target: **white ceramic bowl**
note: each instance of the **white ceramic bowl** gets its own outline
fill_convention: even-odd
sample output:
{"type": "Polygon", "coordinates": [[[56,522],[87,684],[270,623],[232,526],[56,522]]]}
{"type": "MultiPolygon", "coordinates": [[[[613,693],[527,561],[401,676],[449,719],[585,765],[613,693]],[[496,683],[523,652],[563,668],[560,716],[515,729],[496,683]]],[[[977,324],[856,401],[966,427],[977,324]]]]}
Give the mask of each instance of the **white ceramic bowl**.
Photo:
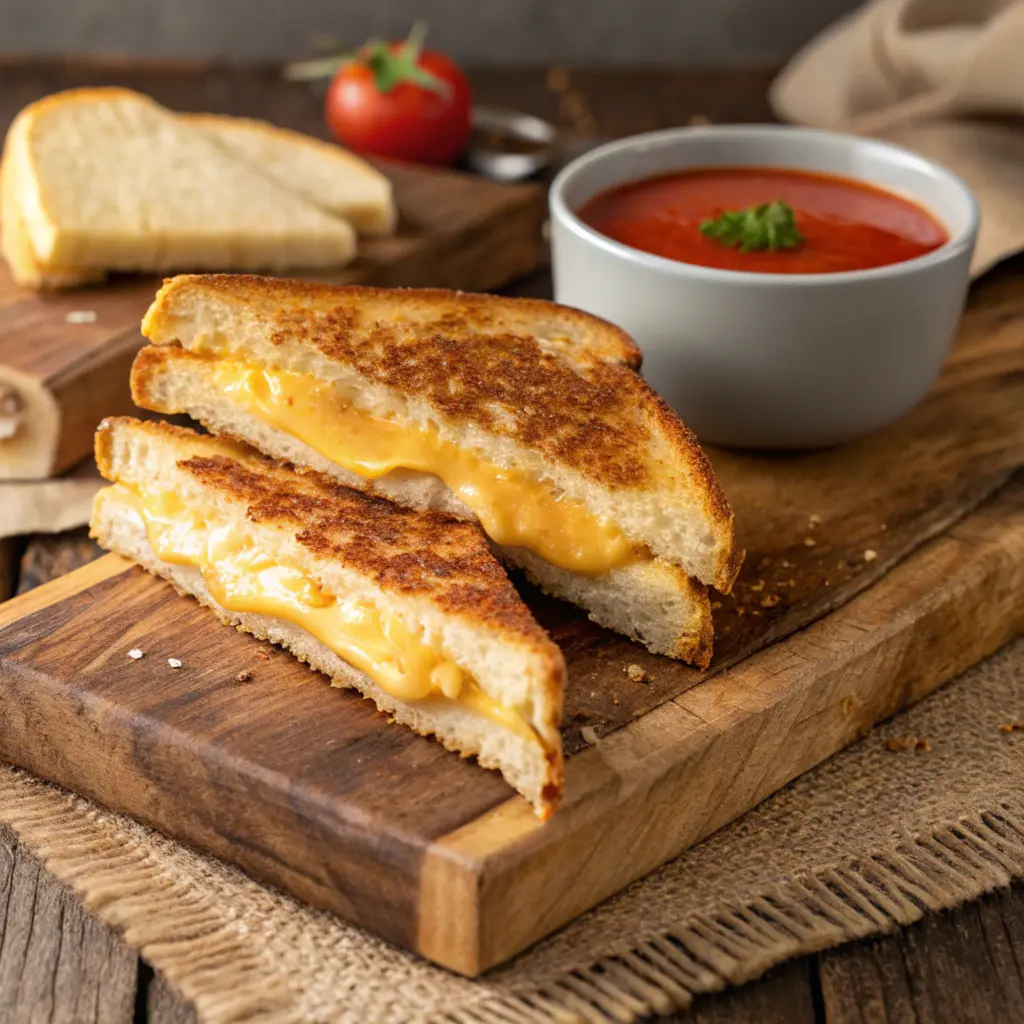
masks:
{"type": "Polygon", "coordinates": [[[552,256],[556,300],[603,317],[628,331],[644,351],[644,376],[705,442],[745,447],[802,448],[831,445],[863,435],[894,421],[921,400],[936,377],[951,344],[964,303],[979,220],[977,202],[964,182],[946,169],[907,150],[881,142],[835,133],[778,126],[714,126],[668,130],[627,138],[598,148],[573,161],[555,178],[550,195],[552,256]],[[777,166],[821,171],[870,182],[922,204],[946,227],[950,240],[936,251],[902,263],[861,271],[811,275],[747,273],[706,268],[651,255],[615,241],[587,226],[573,213],[595,194],[626,182],[685,168],[733,165],[777,166]]]}

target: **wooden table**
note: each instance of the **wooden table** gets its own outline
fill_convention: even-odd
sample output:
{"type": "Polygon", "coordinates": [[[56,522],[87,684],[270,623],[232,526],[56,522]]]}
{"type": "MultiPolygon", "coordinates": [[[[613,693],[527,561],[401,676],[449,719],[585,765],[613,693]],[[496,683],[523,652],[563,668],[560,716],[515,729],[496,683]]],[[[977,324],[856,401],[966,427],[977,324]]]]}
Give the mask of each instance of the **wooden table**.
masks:
{"type": "MultiPolygon", "coordinates": [[[[1024,883],[948,913],[930,917],[892,937],[858,943],[791,962],[743,988],[699,999],[689,1011],[661,1021],[726,1022],[869,1022],[1024,1021],[1024,883]]],[[[6,1024],[42,1021],[111,1024],[145,1021],[172,1024],[196,1020],[191,1008],[108,928],[91,916],[65,886],[51,878],[9,832],[0,829],[0,1020],[6,1024]]],[[[609,137],[699,120],[756,121],[771,118],[764,96],[770,70],[737,72],[575,71],[571,73],[533,71],[480,72],[472,77],[479,102],[526,110],[555,121],[576,135],[609,137]]],[[[141,68],[125,63],[74,62],[0,63],[0,124],[5,124],[25,103],[55,89],[91,84],[122,84],[145,91],[176,109],[219,111],[263,117],[310,132],[321,132],[319,101],[302,87],[282,86],[274,69],[188,65],[141,68]]],[[[0,543],[0,596],[29,589],[94,557],[98,552],[82,530],[55,537],[26,537],[0,543]]],[[[509,289],[512,294],[550,295],[550,278],[542,273],[509,289]]]]}

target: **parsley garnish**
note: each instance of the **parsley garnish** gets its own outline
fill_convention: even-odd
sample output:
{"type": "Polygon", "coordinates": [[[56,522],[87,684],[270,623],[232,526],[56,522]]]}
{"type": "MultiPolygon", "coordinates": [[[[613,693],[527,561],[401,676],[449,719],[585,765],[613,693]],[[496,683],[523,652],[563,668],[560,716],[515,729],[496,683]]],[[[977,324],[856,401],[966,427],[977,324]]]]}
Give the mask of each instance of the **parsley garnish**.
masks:
{"type": "Polygon", "coordinates": [[[774,251],[798,247],[805,240],[795,225],[794,210],[781,199],[739,211],[724,211],[716,217],[707,219],[701,223],[700,230],[703,235],[731,248],[738,247],[741,252],[748,252],[765,250],[774,251]]]}

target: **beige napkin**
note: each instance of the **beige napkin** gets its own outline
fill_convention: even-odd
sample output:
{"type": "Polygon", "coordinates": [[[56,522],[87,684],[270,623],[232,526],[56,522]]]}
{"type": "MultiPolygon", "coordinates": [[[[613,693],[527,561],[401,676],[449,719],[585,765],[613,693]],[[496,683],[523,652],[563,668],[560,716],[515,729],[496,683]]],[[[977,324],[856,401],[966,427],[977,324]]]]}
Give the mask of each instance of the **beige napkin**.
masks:
{"type": "Polygon", "coordinates": [[[79,527],[88,522],[93,496],[104,482],[91,459],[62,477],[35,481],[0,481],[0,539],[25,533],[55,533],[79,527]]]}
{"type": "Polygon", "coordinates": [[[815,39],[794,59],[772,86],[770,97],[774,112],[784,120],[881,137],[922,153],[960,174],[977,194],[984,219],[971,272],[978,275],[1001,260],[1024,249],[1024,0],[874,0],[815,39]]]}

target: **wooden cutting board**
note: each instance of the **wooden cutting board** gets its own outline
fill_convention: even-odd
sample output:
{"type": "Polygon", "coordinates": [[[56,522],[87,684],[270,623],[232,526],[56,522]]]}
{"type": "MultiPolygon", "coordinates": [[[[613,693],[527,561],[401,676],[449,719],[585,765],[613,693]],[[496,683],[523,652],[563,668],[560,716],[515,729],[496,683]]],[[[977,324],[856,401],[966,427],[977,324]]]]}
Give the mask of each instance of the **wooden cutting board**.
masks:
{"type": "MultiPolygon", "coordinates": [[[[91,453],[91,433],[103,416],[134,412],[128,389],[128,369],[142,341],[139,324],[160,283],[157,277],[119,277],[103,285],[43,295],[16,285],[0,261],[0,400],[7,388],[14,388],[31,410],[14,442],[0,440],[0,480],[16,477],[38,478],[58,474],[91,453]],[[21,454],[18,472],[12,472],[15,446],[21,454]]],[[[388,164],[380,167],[392,179],[401,220],[395,236],[360,239],[358,258],[344,270],[330,275],[301,275],[314,280],[394,286],[431,286],[470,290],[491,290],[534,269],[543,257],[542,225],[546,209],[543,189],[535,184],[505,186],[466,174],[388,164]]]]}
{"type": "MultiPolygon", "coordinates": [[[[565,805],[546,826],[496,776],[385,720],[367,701],[332,688],[290,657],[227,628],[169,587],[111,555],[0,607],[0,757],[221,857],[447,967],[472,975],[504,960],[675,855],[1024,630],[1024,477],[1013,472],[1024,460],[1024,304],[1017,274],[1006,274],[977,288],[958,345],[931,397],[905,420],[866,441],[829,452],[781,456],[712,452],[749,554],[734,596],[717,607],[718,649],[709,673],[656,657],[524,586],[525,598],[565,652],[569,670],[564,733],[568,756],[565,805]],[[645,670],[643,683],[626,674],[632,664],[645,670]],[[126,657],[133,646],[146,652],[139,662],[126,657]]],[[[902,757],[928,754],[893,751],[893,771],[902,757]]]]}

